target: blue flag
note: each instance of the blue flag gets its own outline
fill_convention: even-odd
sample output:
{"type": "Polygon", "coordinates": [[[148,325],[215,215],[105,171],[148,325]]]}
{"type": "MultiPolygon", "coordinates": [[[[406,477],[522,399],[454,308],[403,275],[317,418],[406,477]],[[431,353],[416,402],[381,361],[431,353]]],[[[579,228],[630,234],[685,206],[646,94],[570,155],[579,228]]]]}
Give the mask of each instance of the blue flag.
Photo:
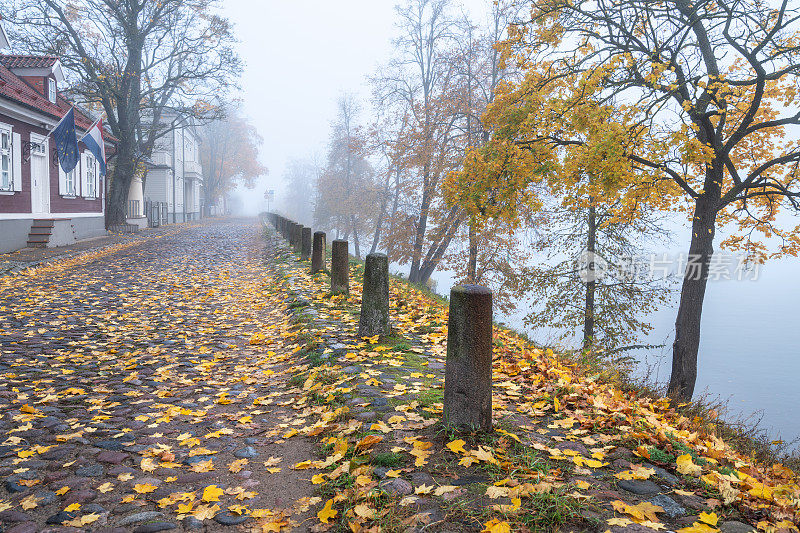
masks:
{"type": "Polygon", "coordinates": [[[52,136],[55,142],[61,167],[65,173],[71,172],[77,164],[79,159],[79,154],[74,117],[74,109],[70,109],[64,116],[52,132],[52,136]]]}

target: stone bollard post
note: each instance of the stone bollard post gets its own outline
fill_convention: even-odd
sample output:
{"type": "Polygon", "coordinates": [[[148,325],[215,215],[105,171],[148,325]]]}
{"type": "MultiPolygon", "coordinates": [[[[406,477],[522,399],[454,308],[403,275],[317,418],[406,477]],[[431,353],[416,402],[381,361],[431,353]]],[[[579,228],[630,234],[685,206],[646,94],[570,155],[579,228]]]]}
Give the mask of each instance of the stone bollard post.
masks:
{"type": "Polygon", "coordinates": [[[461,285],[452,288],[450,297],[443,414],[443,424],[461,430],[490,430],[492,425],[492,293],[490,289],[476,285],[461,285]]]}
{"type": "Polygon", "coordinates": [[[358,333],[359,337],[371,337],[377,335],[386,335],[390,333],[389,316],[389,289],[388,258],[386,254],[378,253],[370,253],[366,258],[363,282],[362,301],[358,333]]]}
{"type": "Polygon", "coordinates": [[[301,230],[301,226],[294,222],[291,223],[292,227],[291,238],[290,244],[294,249],[296,253],[300,251],[301,238],[302,238],[301,230]]]}
{"type": "Polygon", "coordinates": [[[331,294],[349,294],[349,245],[347,240],[334,240],[332,244],[331,269],[331,294]]]}
{"type": "Polygon", "coordinates": [[[313,245],[311,261],[311,273],[313,274],[325,270],[326,256],[326,233],[321,231],[319,232],[315,232],[313,236],[313,245]]]}
{"type": "Polygon", "coordinates": [[[311,227],[302,226],[301,231],[301,243],[300,250],[301,260],[307,261],[310,258],[312,242],[311,241],[311,227]]]}

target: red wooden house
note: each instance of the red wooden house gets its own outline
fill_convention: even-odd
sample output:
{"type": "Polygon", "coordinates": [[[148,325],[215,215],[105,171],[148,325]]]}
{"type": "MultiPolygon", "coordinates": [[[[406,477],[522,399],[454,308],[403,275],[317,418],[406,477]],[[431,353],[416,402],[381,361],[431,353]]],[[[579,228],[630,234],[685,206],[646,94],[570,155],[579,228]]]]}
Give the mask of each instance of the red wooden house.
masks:
{"type": "MultiPolygon", "coordinates": [[[[31,246],[58,246],[106,233],[104,218],[104,186],[99,171],[99,164],[83,144],[79,144],[81,155],[78,167],[66,175],[58,165],[55,144],[48,136],[60,119],[73,105],[59,94],[59,87],[64,81],[58,57],[0,54],[0,253],[31,246]]],[[[76,107],[75,112],[76,128],[79,140],[95,121],[88,113],[76,107]]],[[[0,29],[0,49],[9,46],[4,32],[0,29]]],[[[111,153],[113,147],[106,139],[106,154],[111,153]]]]}

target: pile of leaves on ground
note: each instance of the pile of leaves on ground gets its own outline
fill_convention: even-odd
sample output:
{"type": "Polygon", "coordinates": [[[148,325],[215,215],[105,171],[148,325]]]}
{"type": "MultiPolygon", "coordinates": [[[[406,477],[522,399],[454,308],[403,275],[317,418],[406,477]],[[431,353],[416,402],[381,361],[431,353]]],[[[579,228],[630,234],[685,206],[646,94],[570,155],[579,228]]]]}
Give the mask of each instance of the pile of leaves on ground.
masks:
{"type": "Polygon", "coordinates": [[[353,260],[350,296],[330,296],[328,274],[308,275],[308,266],[283,248],[274,255],[281,289],[285,293],[297,330],[303,332],[297,347],[306,359],[291,370],[298,373],[298,411],[317,410],[317,421],[285,434],[318,438],[323,458],[296,463],[295,469],[314,469],[309,477],[323,499],[315,530],[392,531],[429,525],[442,530],[515,531],[560,529],[614,531],[675,530],[681,533],[727,531],[796,531],[800,512],[800,488],[796,474],[780,464],[764,465],[739,454],[717,436],[697,430],[693,421],[679,414],[668,399],[641,399],[596,376],[588,376],[549,350],[537,349],[514,332],[496,326],[494,333],[493,402],[495,430],[490,434],[457,435],[440,426],[447,331],[447,303],[396,278],[391,281],[391,338],[356,338],[362,265],[353,260]]]}

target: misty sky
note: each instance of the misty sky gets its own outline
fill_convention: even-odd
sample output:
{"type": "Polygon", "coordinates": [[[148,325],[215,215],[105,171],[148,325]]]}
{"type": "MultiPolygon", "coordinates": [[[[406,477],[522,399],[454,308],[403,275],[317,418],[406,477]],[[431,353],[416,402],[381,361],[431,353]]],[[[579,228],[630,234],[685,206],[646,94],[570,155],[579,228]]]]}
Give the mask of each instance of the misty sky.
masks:
{"type": "MultiPolygon", "coordinates": [[[[396,0],[348,0],[333,2],[326,0],[225,0],[224,14],[235,24],[235,33],[240,41],[239,52],[246,64],[241,81],[245,113],[264,138],[260,159],[270,170],[269,176],[252,191],[248,191],[242,196],[253,211],[262,210],[266,207],[261,198],[265,188],[274,188],[280,200],[284,166],[288,159],[308,157],[315,153],[324,158],[330,122],[335,116],[336,98],[344,92],[357,93],[366,101],[370,96],[365,77],[392,54],[396,0]]],[[[484,16],[490,0],[466,0],[453,5],[467,9],[477,17],[484,16]]]]}

